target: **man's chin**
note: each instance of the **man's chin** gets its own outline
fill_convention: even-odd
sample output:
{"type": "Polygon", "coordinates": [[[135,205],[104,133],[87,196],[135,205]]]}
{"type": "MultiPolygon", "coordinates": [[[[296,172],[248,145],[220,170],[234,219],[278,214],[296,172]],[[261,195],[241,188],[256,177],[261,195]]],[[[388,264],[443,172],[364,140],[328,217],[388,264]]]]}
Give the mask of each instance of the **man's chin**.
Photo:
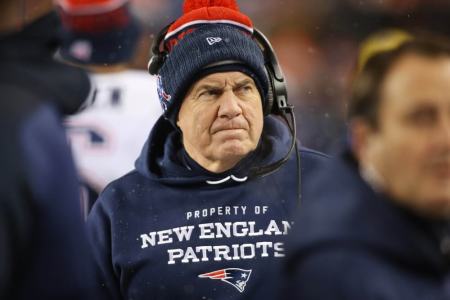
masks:
{"type": "Polygon", "coordinates": [[[423,215],[435,219],[450,220],[450,195],[441,195],[428,195],[427,199],[423,201],[422,208],[415,209],[423,215]]]}
{"type": "Polygon", "coordinates": [[[226,141],[218,148],[220,149],[218,154],[225,159],[233,158],[234,159],[238,158],[241,159],[243,158],[253,150],[247,145],[241,141],[237,139],[231,139],[226,141]]]}

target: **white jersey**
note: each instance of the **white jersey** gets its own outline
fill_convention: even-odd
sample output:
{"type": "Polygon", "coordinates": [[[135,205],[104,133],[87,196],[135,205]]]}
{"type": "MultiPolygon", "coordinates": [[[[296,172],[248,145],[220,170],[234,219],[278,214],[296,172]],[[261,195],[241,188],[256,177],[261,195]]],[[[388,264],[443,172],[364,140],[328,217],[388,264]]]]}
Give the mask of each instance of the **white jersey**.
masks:
{"type": "Polygon", "coordinates": [[[108,183],[132,170],[135,162],[148,136],[153,125],[162,113],[158,98],[155,79],[146,72],[135,70],[127,70],[114,73],[91,74],[92,83],[96,86],[95,103],[80,113],[66,119],[67,130],[78,171],[82,180],[99,193],[108,183]]]}

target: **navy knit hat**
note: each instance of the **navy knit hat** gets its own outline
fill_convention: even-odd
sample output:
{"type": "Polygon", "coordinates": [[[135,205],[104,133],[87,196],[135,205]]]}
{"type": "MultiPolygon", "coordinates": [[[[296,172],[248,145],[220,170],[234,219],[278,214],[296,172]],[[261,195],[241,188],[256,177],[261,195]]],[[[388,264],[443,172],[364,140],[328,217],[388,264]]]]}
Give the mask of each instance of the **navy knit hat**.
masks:
{"type": "Polygon", "coordinates": [[[128,0],[58,0],[59,10],[62,22],[62,44],[58,54],[64,59],[71,62],[81,64],[92,64],[97,65],[122,63],[130,60],[134,53],[140,33],[140,26],[130,13],[128,0]]]}
{"type": "Polygon", "coordinates": [[[256,41],[252,38],[253,28],[250,19],[238,11],[235,0],[209,0],[192,0],[184,2],[184,15],[170,26],[164,41],[165,47],[169,52],[158,74],[158,95],[166,118],[175,126],[181,104],[190,86],[203,77],[216,72],[239,71],[244,73],[253,78],[260,93],[263,103],[267,98],[269,87],[268,76],[265,67],[263,53],[256,41]]]}

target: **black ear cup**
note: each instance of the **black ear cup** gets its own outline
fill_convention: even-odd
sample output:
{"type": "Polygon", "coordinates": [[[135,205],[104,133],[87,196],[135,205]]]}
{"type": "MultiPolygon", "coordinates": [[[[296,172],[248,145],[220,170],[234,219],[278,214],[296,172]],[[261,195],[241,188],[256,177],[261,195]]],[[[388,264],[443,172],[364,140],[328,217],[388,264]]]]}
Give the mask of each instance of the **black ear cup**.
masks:
{"type": "Polygon", "coordinates": [[[275,73],[270,77],[270,81],[272,85],[273,93],[272,106],[270,112],[270,113],[277,114],[281,114],[285,113],[287,109],[293,108],[289,105],[287,97],[287,89],[284,77],[281,77],[281,79],[276,77],[275,73]]]}
{"type": "Polygon", "coordinates": [[[263,110],[264,116],[266,116],[270,114],[272,112],[274,99],[274,89],[272,80],[272,76],[269,71],[266,65],[266,72],[269,79],[269,86],[266,101],[265,99],[263,110]]]}
{"type": "Polygon", "coordinates": [[[266,64],[266,68],[270,82],[268,99],[265,103],[264,112],[266,116],[271,113],[276,114],[280,114],[289,106],[287,100],[287,89],[286,84],[283,73],[280,67],[275,53],[270,43],[266,37],[258,30],[254,28],[253,36],[260,45],[264,54],[266,64]]]}
{"type": "Polygon", "coordinates": [[[273,92],[273,90],[271,83],[270,84],[271,86],[269,86],[267,97],[267,98],[264,104],[263,110],[264,116],[265,116],[269,115],[272,111],[274,99],[273,92]]]}

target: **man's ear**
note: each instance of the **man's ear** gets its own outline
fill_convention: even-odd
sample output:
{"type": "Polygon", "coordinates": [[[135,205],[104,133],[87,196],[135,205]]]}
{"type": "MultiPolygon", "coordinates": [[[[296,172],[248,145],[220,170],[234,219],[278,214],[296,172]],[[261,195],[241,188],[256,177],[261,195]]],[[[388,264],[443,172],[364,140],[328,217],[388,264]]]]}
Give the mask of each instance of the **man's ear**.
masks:
{"type": "Polygon", "coordinates": [[[350,123],[349,127],[350,137],[350,141],[351,149],[353,153],[356,157],[358,161],[365,160],[368,150],[371,136],[373,135],[375,130],[372,125],[366,120],[362,118],[354,118],[350,123]]]}
{"type": "Polygon", "coordinates": [[[183,133],[180,126],[180,120],[179,115],[178,113],[176,120],[176,128],[175,128],[180,134],[182,141],[183,139],[183,133]]]}

